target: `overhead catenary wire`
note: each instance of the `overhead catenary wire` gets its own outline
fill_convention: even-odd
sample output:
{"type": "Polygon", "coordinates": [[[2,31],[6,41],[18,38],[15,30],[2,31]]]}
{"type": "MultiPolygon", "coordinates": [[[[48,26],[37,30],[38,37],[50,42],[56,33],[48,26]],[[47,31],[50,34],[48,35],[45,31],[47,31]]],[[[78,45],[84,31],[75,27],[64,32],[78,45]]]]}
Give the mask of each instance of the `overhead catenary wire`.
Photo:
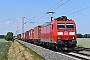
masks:
{"type": "MultiPolygon", "coordinates": [[[[57,9],[62,6],[71,0],[68,0],[57,7],[51,11],[53,11],[57,9]]],[[[85,4],[83,4],[73,9],[72,10],[75,10],[76,8],[79,8],[81,6],[85,5],[85,4],[90,3],[90,1],[86,2],[85,4]]],[[[62,0],[58,1],[57,3],[52,6],[52,7],[50,7],[49,9],[52,9],[53,7],[56,6],[57,4],[60,3],[62,0]]],[[[36,22],[40,20],[46,16],[45,14],[34,22],[36,22]]],[[[25,24],[28,23],[30,20],[33,20],[35,17],[34,17],[28,21],[29,21],[25,22],[25,24]]],[[[71,10],[70,10],[71,11],[71,10]]],[[[69,12],[69,11],[68,11],[69,12]]]]}
{"type": "Polygon", "coordinates": [[[35,24],[37,22],[41,19],[45,17],[47,15],[44,14],[43,16],[35,21],[35,24]]]}
{"type": "MultiPolygon", "coordinates": [[[[67,1],[60,5],[51,11],[53,11],[57,9],[65,4],[71,0],[67,0],[67,1]]],[[[37,22],[46,16],[46,14],[44,14],[44,15],[35,21],[34,20],[35,24],[37,22]]],[[[51,9],[55,6],[63,0],[61,0],[55,4],[51,7],[48,9],[51,9]]],[[[35,18],[34,16],[33,18],[23,24],[25,24],[29,22],[29,21],[35,18]]]]}
{"type": "MultiPolygon", "coordinates": [[[[51,11],[53,11],[57,9],[65,4],[71,0],[67,0],[67,1],[63,3],[51,11]]],[[[53,8],[55,6],[63,0],[61,0],[55,4],[51,7],[49,9],[53,8]]],[[[37,20],[36,21],[36,22],[40,20],[46,16],[45,13],[42,17],[37,20]]]]}
{"type": "MultiPolygon", "coordinates": [[[[89,3],[90,3],[90,1],[89,1],[87,2],[86,2],[76,7],[65,12],[66,13],[73,11],[76,9],[81,7],[89,3]]],[[[62,14],[64,14],[63,12],[62,14]]]]}
{"type": "MultiPolygon", "coordinates": [[[[87,7],[82,9],[71,13],[72,14],[68,14],[70,15],[74,14],[87,9],[90,8],[90,6],[87,7]]],[[[52,10],[54,11],[65,4],[71,0],[68,0],[56,8],[52,10]]],[[[44,14],[44,15],[35,21],[36,24],[39,20],[40,20],[46,16],[46,14],[44,14]]],[[[81,6],[86,5],[84,4],[83,4],[71,10],[74,10],[80,7],[81,6]]],[[[25,24],[29,22],[30,21],[36,17],[33,17],[33,18],[26,22],[25,23],[25,24]]],[[[90,1],[88,2],[85,4],[90,3],[90,1]]],[[[53,8],[52,6],[50,9],[53,8]]],[[[52,5],[55,6],[57,5],[52,5]]]]}
{"type": "MultiPolygon", "coordinates": [[[[71,0],[67,0],[67,1],[60,5],[51,11],[53,11],[57,9],[65,4],[71,0]]],[[[36,21],[36,22],[40,20],[46,16],[45,13],[42,17],[37,20],[36,21]]],[[[57,4],[53,5],[50,9],[52,8],[62,1],[63,0],[59,0],[61,1],[57,2],[57,4]]]]}
{"type": "Polygon", "coordinates": [[[63,3],[51,11],[54,11],[65,4],[69,2],[71,0],[67,0],[67,1],[63,3]]]}
{"type": "MultiPolygon", "coordinates": [[[[51,9],[62,1],[63,0],[61,0],[59,1],[53,5],[53,6],[48,9],[48,10],[51,9]]],[[[36,20],[36,22],[40,20],[46,16],[46,14],[43,15],[43,16],[36,20]]]]}
{"type": "Polygon", "coordinates": [[[51,7],[49,8],[51,9],[61,2],[63,0],[61,0],[59,1],[51,7]]]}
{"type": "MultiPolygon", "coordinates": [[[[44,15],[35,21],[33,22],[36,23],[46,16],[46,14],[44,14],[44,15]]],[[[55,10],[67,3],[67,2],[71,0],[68,0],[56,8],[53,10],[55,10]]],[[[55,6],[63,0],[61,0],[55,4],[50,8],[49,9],[53,8],[55,6]]],[[[24,23],[25,24],[29,22],[30,20],[29,21],[24,23]]]]}
{"type": "Polygon", "coordinates": [[[80,12],[89,8],[90,8],[90,6],[87,7],[82,9],[74,12],[70,14],[67,15],[70,15],[80,12]]]}
{"type": "MultiPolygon", "coordinates": [[[[69,15],[75,14],[76,13],[87,9],[90,8],[90,6],[87,7],[77,11],[73,12],[70,14],[69,15]]],[[[65,4],[71,0],[68,0],[56,8],[54,9],[53,10],[53,11],[57,9],[65,4]]],[[[89,1],[85,3],[77,7],[76,7],[73,9],[71,10],[74,10],[86,4],[90,3],[90,1],[89,1]]],[[[43,17],[39,19],[39,20],[43,18],[44,16],[43,17]]],[[[50,9],[51,9],[51,8],[50,7],[50,9]]],[[[38,20],[37,19],[37,21],[38,21],[38,20]]]]}
{"type": "Polygon", "coordinates": [[[25,24],[34,19],[36,17],[34,17],[32,18],[26,22],[23,24],[25,24]]]}
{"type": "MultiPolygon", "coordinates": [[[[51,9],[62,1],[63,0],[61,0],[59,1],[51,7],[47,10],[51,9]]],[[[37,20],[35,21],[37,21],[45,17],[47,15],[45,14],[37,20]]]]}
{"type": "MultiPolygon", "coordinates": [[[[34,22],[28,22],[34,19],[36,17],[34,17],[29,20],[25,22],[23,22],[23,24],[32,23],[34,22]]],[[[23,29],[21,28],[19,29],[17,30],[19,31],[23,29]]]]}
{"type": "MultiPolygon", "coordinates": [[[[63,3],[54,9],[53,10],[53,11],[57,9],[65,4],[71,0],[67,0],[67,1],[63,3]]],[[[35,21],[35,24],[37,22],[46,16],[45,13],[44,15],[35,21]]],[[[61,0],[58,2],[49,9],[51,9],[52,8],[62,1],[63,0],[61,0]]],[[[29,19],[28,23],[30,21],[29,19]]],[[[26,21],[25,23],[27,23],[26,21]]],[[[87,3],[88,3],[88,2],[87,1],[87,3]]],[[[34,16],[34,18],[35,18],[35,17],[34,16]]]]}
{"type": "MultiPolygon", "coordinates": [[[[84,10],[90,8],[90,7],[86,7],[86,8],[76,11],[68,15],[71,15],[84,10]]],[[[62,4],[54,9],[52,10],[54,11],[65,4],[71,0],[68,0],[62,4]]],[[[44,15],[35,21],[36,24],[39,20],[40,20],[46,16],[45,13],[44,15]]],[[[86,4],[83,4],[73,9],[74,11],[76,8],[80,8],[78,7],[82,6],[86,4]]],[[[53,6],[57,6],[55,5],[57,4],[53,5],[53,6]]],[[[52,6],[50,9],[53,8],[52,6]]],[[[89,3],[90,1],[88,2],[86,3],[89,3]]],[[[58,1],[58,3],[59,3],[59,2],[58,1]]]]}

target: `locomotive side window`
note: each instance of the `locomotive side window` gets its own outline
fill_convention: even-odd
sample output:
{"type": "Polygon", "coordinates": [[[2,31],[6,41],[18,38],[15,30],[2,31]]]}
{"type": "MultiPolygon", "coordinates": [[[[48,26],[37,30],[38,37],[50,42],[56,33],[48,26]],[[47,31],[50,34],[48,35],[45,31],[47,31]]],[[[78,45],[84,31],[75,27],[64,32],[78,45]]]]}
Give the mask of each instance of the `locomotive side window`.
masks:
{"type": "Polygon", "coordinates": [[[66,28],[69,29],[74,29],[74,24],[66,24],[66,28]]]}
{"type": "Polygon", "coordinates": [[[65,28],[65,24],[57,24],[57,29],[64,29],[65,28]]]}

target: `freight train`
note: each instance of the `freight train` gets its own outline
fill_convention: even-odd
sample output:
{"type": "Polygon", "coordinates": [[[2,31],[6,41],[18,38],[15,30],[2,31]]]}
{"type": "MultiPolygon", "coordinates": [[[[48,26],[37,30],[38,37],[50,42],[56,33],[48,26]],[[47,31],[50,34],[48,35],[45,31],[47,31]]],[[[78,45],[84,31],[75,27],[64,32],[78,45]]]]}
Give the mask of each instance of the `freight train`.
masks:
{"type": "Polygon", "coordinates": [[[31,29],[27,31],[24,33],[20,34],[16,37],[18,37],[18,39],[29,42],[34,43],[39,45],[43,45],[47,47],[49,46],[49,47],[53,48],[54,46],[54,49],[65,50],[73,50],[76,46],[77,41],[76,40],[76,25],[74,21],[75,20],[69,19],[68,20],[66,16],[62,16],[57,18],[56,18],[50,22],[48,22],[45,24],[41,26],[37,26],[33,28],[35,29],[31,29]]]}

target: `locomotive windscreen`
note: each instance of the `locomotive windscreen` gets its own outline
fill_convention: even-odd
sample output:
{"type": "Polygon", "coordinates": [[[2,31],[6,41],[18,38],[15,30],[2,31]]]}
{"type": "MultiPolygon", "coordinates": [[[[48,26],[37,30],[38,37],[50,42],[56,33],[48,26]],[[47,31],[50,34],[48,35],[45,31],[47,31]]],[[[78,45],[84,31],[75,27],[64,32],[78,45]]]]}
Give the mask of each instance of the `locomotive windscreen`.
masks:
{"type": "Polygon", "coordinates": [[[57,29],[74,29],[74,24],[57,24],[57,29]]]}
{"type": "Polygon", "coordinates": [[[74,24],[66,24],[66,28],[69,29],[74,29],[74,24]]]}
{"type": "Polygon", "coordinates": [[[65,28],[65,24],[57,24],[57,29],[64,29],[65,28]]]}

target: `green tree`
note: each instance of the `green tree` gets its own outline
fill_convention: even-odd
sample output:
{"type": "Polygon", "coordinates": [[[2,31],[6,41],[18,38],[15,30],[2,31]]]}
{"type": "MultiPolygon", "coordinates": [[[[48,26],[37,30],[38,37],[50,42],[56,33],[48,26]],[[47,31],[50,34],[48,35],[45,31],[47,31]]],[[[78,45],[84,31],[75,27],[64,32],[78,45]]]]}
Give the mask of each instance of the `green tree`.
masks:
{"type": "Polygon", "coordinates": [[[6,36],[5,37],[6,40],[9,41],[11,40],[12,42],[13,38],[13,33],[12,32],[8,32],[6,36]]]}
{"type": "Polygon", "coordinates": [[[90,34],[86,34],[82,36],[84,36],[84,38],[90,38],[90,34]]]}
{"type": "Polygon", "coordinates": [[[90,34],[88,34],[87,37],[90,38],[90,34]]]}
{"type": "Polygon", "coordinates": [[[87,38],[87,34],[84,34],[83,37],[86,38],[87,38]]]}
{"type": "Polygon", "coordinates": [[[82,34],[78,33],[77,36],[77,38],[83,38],[82,34]]]}

